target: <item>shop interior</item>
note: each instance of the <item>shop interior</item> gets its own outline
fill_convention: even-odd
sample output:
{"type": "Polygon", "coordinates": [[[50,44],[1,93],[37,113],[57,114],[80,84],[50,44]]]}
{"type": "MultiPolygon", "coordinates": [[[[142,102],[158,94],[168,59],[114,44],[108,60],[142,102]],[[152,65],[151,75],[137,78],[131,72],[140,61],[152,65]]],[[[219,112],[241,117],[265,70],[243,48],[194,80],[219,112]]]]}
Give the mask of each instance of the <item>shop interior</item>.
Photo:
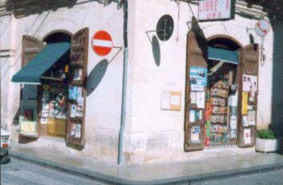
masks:
{"type": "MultiPolygon", "coordinates": [[[[35,137],[36,139],[39,135],[42,136],[46,136],[65,137],[66,131],[67,106],[68,88],[68,80],[70,77],[69,69],[70,57],[70,49],[64,55],[59,58],[59,60],[46,71],[41,78],[41,85],[27,84],[22,84],[21,97],[20,118],[20,125],[24,127],[24,125],[29,126],[30,128],[20,128],[26,131],[30,131],[29,135],[25,133],[25,136],[35,137]],[[33,130],[36,129],[37,131],[33,130]]],[[[57,32],[52,34],[51,34],[44,39],[45,44],[49,44],[61,42],[66,42],[70,43],[71,37],[70,35],[62,32],[57,32]]]]}
{"type": "Polygon", "coordinates": [[[88,54],[88,39],[89,32],[88,28],[84,28],[73,34],[61,31],[52,33],[47,36],[42,41],[30,36],[23,36],[23,51],[22,55],[23,59],[23,66],[12,78],[13,82],[21,83],[21,96],[19,120],[20,129],[19,138],[19,143],[27,143],[35,140],[41,136],[49,136],[65,138],[66,144],[71,147],[81,149],[84,147],[85,111],[86,97],[85,82],[87,70],[88,54]]]}
{"type": "Polygon", "coordinates": [[[237,58],[233,59],[232,55],[239,49],[239,45],[228,39],[222,38],[218,38],[209,41],[209,52],[214,54],[208,56],[207,65],[208,70],[207,79],[205,118],[205,130],[204,143],[206,147],[211,147],[227,145],[232,145],[236,144],[237,140],[237,132],[238,92],[238,83],[236,78],[238,66],[237,62],[237,58]],[[215,51],[212,50],[215,48],[219,49],[215,51]],[[225,55],[227,56],[220,56],[225,55]]]}

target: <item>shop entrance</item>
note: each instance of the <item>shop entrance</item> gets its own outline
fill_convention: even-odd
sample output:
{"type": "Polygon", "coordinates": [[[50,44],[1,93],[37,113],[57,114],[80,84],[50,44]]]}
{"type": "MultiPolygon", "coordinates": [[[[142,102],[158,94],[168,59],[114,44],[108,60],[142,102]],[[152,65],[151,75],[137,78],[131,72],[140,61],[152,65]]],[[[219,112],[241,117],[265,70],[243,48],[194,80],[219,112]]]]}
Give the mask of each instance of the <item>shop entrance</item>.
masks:
{"type": "Polygon", "coordinates": [[[87,73],[88,57],[89,29],[84,28],[73,34],[63,31],[54,32],[45,37],[42,41],[30,35],[23,35],[22,40],[22,67],[13,77],[11,81],[22,84],[19,121],[20,127],[19,142],[24,143],[30,142],[35,140],[42,136],[53,136],[65,138],[67,146],[73,147],[77,149],[83,149],[85,142],[85,133],[84,135],[85,126],[86,91],[84,87],[87,73]]]}
{"type": "Polygon", "coordinates": [[[239,64],[238,60],[237,51],[242,47],[239,43],[230,37],[222,35],[208,38],[207,76],[206,101],[204,120],[205,126],[204,143],[205,147],[213,147],[227,145],[233,145],[237,143],[237,132],[238,88],[238,82],[236,79],[239,64]]]}
{"type": "Polygon", "coordinates": [[[231,37],[224,35],[217,35],[208,39],[199,31],[192,30],[188,33],[187,42],[186,82],[185,101],[185,137],[184,150],[188,152],[198,150],[203,150],[204,148],[211,147],[236,144],[240,147],[252,147],[255,143],[256,114],[257,110],[257,100],[258,58],[258,46],[255,44],[251,44],[244,47],[231,37]]]}
{"type": "Polygon", "coordinates": [[[217,35],[208,39],[204,38],[200,31],[193,30],[188,33],[187,42],[186,81],[185,100],[185,137],[184,150],[188,152],[198,150],[203,150],[204,148],[211,147],[236,144],[240,147],[252,147],[255,143],[258,85],[258,65],[259,53],[257,44],[250,44],[243,47],[235,40],[229,36],[221,35],[217,35]]]}
{"type": "MultiPolygon", "coordinates": [[[[70,50],[68,50],[42,77],[42,84],[38,88],[38,104],[41,109],[39,112],[40,135],[45,136],[65,137],[66,133],[67,104],[68,90],[67,76],[69,71],[68,67],[70,62],[70,50]]],[[[43,41],[49,44],[60,43],[65,42],[70,44],[71,40],[71,35],[66,32],[58,31],[59,32],[54,32],[45,37],[43,41]]]]}

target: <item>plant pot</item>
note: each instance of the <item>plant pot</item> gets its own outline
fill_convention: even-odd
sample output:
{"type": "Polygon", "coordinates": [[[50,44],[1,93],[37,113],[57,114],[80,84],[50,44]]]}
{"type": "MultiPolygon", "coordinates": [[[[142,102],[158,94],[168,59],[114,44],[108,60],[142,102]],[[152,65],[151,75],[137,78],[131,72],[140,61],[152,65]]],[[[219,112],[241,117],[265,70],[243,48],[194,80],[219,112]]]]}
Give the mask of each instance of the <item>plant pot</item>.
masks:
{"type": "Polygon", "coordinates": [[[278,149],[278,143],[277,139],[264,139],[256,138],[256,143],[255,150],[258,152],[276,152],[278,149]]]}

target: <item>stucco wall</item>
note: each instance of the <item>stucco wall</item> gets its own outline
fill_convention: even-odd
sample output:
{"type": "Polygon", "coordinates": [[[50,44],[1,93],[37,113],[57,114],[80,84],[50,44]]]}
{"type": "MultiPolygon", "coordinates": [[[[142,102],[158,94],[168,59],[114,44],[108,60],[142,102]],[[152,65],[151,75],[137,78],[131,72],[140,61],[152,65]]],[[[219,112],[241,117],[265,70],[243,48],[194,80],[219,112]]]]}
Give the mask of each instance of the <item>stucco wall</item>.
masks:
{"type": "MultiPolygon", "coordinates": [[[[104,6],[96,2],[91,2],[84,4],[76,5],[71,8],[61,8],[55,11],[45,11],[40,14],[32,15],[14,20],[17,28],[14,35],[16,39],[14,47],[18,51],[14,60],[14,64],[12,71],[16,71],[20,69],[21,57],[21,45],[22,35],[30,35],[42,40],[48,34],[57,30],[65,30],[73,34],[84,27],[89,27],[89,46],[88,69],[88,74],[103,59],[111,59],[117,53],[118,49],[113,49],[110,54],[105,57],[100,57],[92,51],[91,39],[95,32],[99,30],[105,30],[111,34],[114,46],[119,46],[123,47],[123,13],[122,9],[117,9],[117,4],[113,3],[108,6],[104,6]]],[[[103,159],[110,161],[116,160],[117,143],[118,131],[120,127],[121,94],[122,88],[122,67],[123,55],[121,51],[111,64],[109,64],[107,70],[100,83],[94,92],[87,97],[86,114],[86,145],[84,150],[80,153],[103,159]]],[[[56,146],[56,142],[53,142],[52,147],[57,150],[62,150],[67,153],[71,151],[77,153],[68,147],[56,146]]],[[[19,94],[19,85],[12,83],[10,79],[7,83],[11,84],[13,94],[19,94]]],[[[48,141],[41,140],[36,143],[39,146],[47,145],[48,141]]],[[[15,130],[13,139],[18,137],[15,130]]],[[[10,73],[10,78],[14,73],[10,73]]],[[[15,111],[16,107],[12,110],[15,111]]]]}
{"type": "MultiPolygon", "coordinates": [[[[133,38],[134,54],[132,70],[132,89],[131,87],[133,105],[132,112],[130,116],[131,122],[129,129],[131,133],[130,138],[127,144],[127,153],[131,161],[139,162],[160,158],[165,158],[170,155],[174,156],[177,152],[183,155],[190,155],[183,152],[184,138],[184,102],[186,53],[186,40],[187,34],[190,28],[190,22],[188,27],[186,23],[192,19],[192,13],[187,3],[180,3],[180,16],[178,19],[178,7],[176,3],[171,1],[158,1],[150,0],[146,1],[136,0],[135,16],[135,21],[132,26],[135,30],[135,34],[133,38]],[[146,31],[156,30],[157,21],[165,14],[170,14],[174,20],[174,32],[171,38],[167,42],[160,41],[161,59],[161,63],[159,67],[155,65],[153,57],[151,43],[147,40],[146,31]],[[160,109],[161,94],[163,90],[181,91],[182,95],[182,102],[181,111],[164,111],[160,109]]],[[[270,123],[272,57],[273,36],[272,31],[267,35],[264,41],[266,60],[264,65],[260,65],[259,76],[259,89],[258,126],[261,127],[270,123]]],[[[237,40],[244,46],[249,44],[249,40],[247,28],[254,28],[256,20],[249,19],[236,15],[234,20],[222,22],[200,23],[206,37],[218,34],[225,34],[233,37],[237,40]]],[[[257,43],[262,43],[253,30],[248,31],[253,34],[257,43]]],[[[197,7],[192,5],[193,12],[197,15],[197,7]]],[[[153,32],[150,37],[157,34],[153,32]]]]}
{"type": "Polygon", "coordinates": [[[2,127],[7,128],[9,127],[9,120],[13,117],[15,113],[11,111],[13,109],[14,103],[10,101],[13,100],[6,97],[11,97],[11,94],[9,94],[10,84],[6,82],[8,82],[11,72],[10,72],[14,65],[12,60],[14,52],[14,51],[10,50],[12,49],[13,41],[12,36],[14,31],[13,18],[10,16],[5,16],[0,19],[1,24],[0,31],[1,32],[0,37],[0,53],[1,81],[1,87],[2,91],[1,98],[1,119],[2,127]]]}

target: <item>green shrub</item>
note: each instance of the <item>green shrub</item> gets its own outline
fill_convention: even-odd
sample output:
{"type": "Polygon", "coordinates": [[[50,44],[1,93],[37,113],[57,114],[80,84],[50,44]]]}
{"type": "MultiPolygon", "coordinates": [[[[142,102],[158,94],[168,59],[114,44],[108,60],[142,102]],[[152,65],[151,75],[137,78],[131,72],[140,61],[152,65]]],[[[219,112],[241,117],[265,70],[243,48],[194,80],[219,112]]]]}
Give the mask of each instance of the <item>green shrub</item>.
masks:
{"type": "Polygon", "coordinates": [[[275,135],[272,130],[268,129],[264,129],[262,130],[258,130],[256,134],[257,137],[263,139],[275,139],[275,135]]]}

